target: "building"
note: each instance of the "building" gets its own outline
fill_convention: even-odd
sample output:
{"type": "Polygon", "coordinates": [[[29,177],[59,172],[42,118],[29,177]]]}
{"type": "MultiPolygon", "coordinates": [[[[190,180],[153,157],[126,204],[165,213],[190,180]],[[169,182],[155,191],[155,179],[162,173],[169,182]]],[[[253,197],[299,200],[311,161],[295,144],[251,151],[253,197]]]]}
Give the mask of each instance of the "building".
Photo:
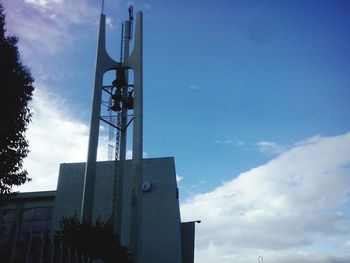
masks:
{"type": "MultiPolygon", "coordinates": [[[[60,165],[58,185],[56,191],[23,193],[16,195],[0,205],[0,246],[9,259],[13,255],[13,262],[25,262],[24,258],[29,255],[32,261],[28,262],[39,262],[40,251],[43,240],[46,236],[52,236],[55,230],[59,229],[59,221],[64,217],[72,217],[80,214],[84,177],[85,163],[64,163],[60,165]]],[[[174,159],[170,157],[158,158],[144,159],[144,176],[145,182],[143,192],[143,250],[142,255],[145,262],[180,262],[185,263],[193,262],[194,244],[194,222],[180,223],[179,204],[174,159]]],[[[94,203],[94,218],[99,217],[106,220],[113,214],[113,198],[114,192],[113,183],[118,163],[114,161],[97,162],[96,183],[94,203]]],[[[43,255],[42,263],[49,258],[50,251],[43,255]]],[[[127,160],[126,165],[128,171],[131,167],[131,161],[127,160]]]]}
{"type": "MultiPolygon", "coordinates": [[[[52,233],[52,223],[55,201],[56,191],[47,191],[43,192],[22,193],[14,196],[8,200],[0,202],[0,257],[3,262],[25,262],[26,256],[30,254],[35,255],[40,255],[40,249],[36,246],[31,246],[31,244],[41,243],[41,240],[52,233]]],[[[37,259],[34,255],[33,260],[37,259]]]]}
{"type": "Polygon", "coordinates": [[[129,7],[129,20],[123,23],[124,34],[122,38],[123,58],[119,62],[112,60],[105,49],[105,15],[101,12],[94,87],[87,162],[83,163],[64,163],[60,165],[57,191],[19,194],[0,204],[0,242],[3,258],[7,257],[9,262],[63,262],[62,257],[68,257],[78,263],[78,252],[67,251],[58,243],[51,238],[59,226],[60,220],[64,217],[78,216],[81,221],[98,219],[107,220],[112,217],[116,223],[115,229],[122,245],[128,247],[136,263],[192,263],[194,252],[194,225],[197,221],[181,223],[174,157],[143,159],[143,147],[143,16],[141,11],[137,12],[133,50],[129,53],[129,42],[132,38],[133,14],[129,7]],[[110,125],[116,133],[116,160],[96,162],[100,120],[110,125]],[[132,149],[133,155],[131,160],[126,160],[126,145],[127,129],[131,123],[133,128],[132,149]],[[103,85],[103,74],[108,71],[115,71],[116,78],[111,85],[103,85]],[[109,102],[106,106],[102,100],[103,91],[109,96],[109,102]],[[102,105],[107,107],[108,116],[103,115],[102,105]],[[133,80],[128,80],[128,73],[132,69],[133,80]]]}
{"type": "MultiPolygon", "coordinates": [[[[181,232],[180,217],[174,158],[153,158],[143,160],[143,174],[145,185],[142,198],[143,202],[142,243],[142,250],[141,254],[144,262],[181,262],[181,232]]],[[[59,220],[64,216],[72,216],[80,213],[81,204],[84,179],[85,163],[73,163],[60,165],[59,179],[57,188],[55,209],[53,217],[53,229],[57,228],[59,224],[59,220]]],[[[106,220],[112,215],[114,206],[118,203],[118,199],[113,204],[114,188],[112,183],[117,170],[115,161],[97,162],[96,173],[96,180],[93,211],[93,219],[99,218],[106,220]]],[[[126,162],[126,170],[131,171],[131,160],[126,162]]],[[[116,220],[120,220],[117,215],[116,220]]]]}

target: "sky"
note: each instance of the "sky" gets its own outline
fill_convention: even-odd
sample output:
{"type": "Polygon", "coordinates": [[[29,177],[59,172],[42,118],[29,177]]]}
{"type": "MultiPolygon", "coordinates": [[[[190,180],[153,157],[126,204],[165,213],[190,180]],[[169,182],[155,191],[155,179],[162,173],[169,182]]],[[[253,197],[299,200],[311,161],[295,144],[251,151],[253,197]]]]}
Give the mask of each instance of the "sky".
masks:
{"type": "MultiPolygon", "coordinates": [[[[260,255],[267,262],[301,263],[350,262],[350,33],[350,2],[337,0],[257,1],[183,1],[129,1],[105,0],[104,11],[107,17],[107,49],[112,58],[119,60],[121,22],[128,18],[127,8],[130,4],[144,13],[144,158],[175,156],[182,221],[201,220],[196,226],[196,241],[195,262],[255,263],[260,255]]],[[[101,0],[0,0],[5,8],[8,34],[17,34],[22,62],[29,67],[35,80],[36,89],[32,100],[33,119],[27,133],[31,151],[24,164],[33,180],[15,190],[26,191],[55,190],[57,182],[59,164],[86,160],[99,15],[101,10],[101,0]]],[[[106,160],[108,127],[101,126],[99,160],[106,160]]],[[[106,74],[105,85],[111,81],[111,75],[106,74]]]]}

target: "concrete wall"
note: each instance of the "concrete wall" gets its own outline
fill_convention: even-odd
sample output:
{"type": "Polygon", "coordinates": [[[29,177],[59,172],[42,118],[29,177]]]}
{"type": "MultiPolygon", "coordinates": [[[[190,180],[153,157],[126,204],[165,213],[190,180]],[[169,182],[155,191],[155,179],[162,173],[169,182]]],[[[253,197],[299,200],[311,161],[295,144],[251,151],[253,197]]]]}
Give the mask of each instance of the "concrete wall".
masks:
{"type": "Polygon", "coordinates": [[[174,158],[160,158],[145,160],[144,165],[144,179],[150,181],[152,185],[151,191],[143,193],[143,262],[157,262],[168,263],[172,262],[177,263],[181,262],[181,241],[179,205],[177,195],[177,186],[174,158]]]}
{"type": "Polygon", "coordinates": [[[195,234],[195,223],[197,222],[191,221],[193,222],[189,222],[181,223],[181,237],[182,257],[182,263],[193,263],[194,261],[194,254],[195,234]]]}
{"type": "MultiPolygon", "coordinates": [[[[75,215],[79,218],[81,207],[85,167],[85,163],[64,163],[60,165],[58,183],[57,187],[55,209],[53,219],[53,228],[57,229],[59,225],[59,221],[64,217],[71,217],[75,215]]],[[[115,162],[111,161],[105,161],[103,162],[98,162],[96,168],[96,176],[94,202],[94,211],[93,218],[101,217],[101,219],[106,220],[112,215],[112,200],[115,165],[115,162]]]]}
{"type": "MultiPolygon", "coordinates": [[[[174,158],[154,158],[143,160],[143,173],[144,181],[149,181],[152,185],[150,191],[142,193],[143,203],[143,234],[142,251],[143,262],[181,263],[181,242],[180,219],[179,204],[177,196],[177,186],[174,158]]],[[[53,219],[53,224],[54,230],[58,228],[59,222],[63,217],[80,215],[84,176],[85,163],[65,163],[60,166],[58,185],[57,188],[55,209],[53,219]]],[[[97,218],[99,216],[105,220],[111,216],[113,203],[113,192],[114,174],[116,169],[116,165],[115,161],[97,162],[95,189],[93,218],[97,218]]],[[[126,166],[127,176],[130,176],[131,165],[131,161],[127,161],[126,166]]]]}

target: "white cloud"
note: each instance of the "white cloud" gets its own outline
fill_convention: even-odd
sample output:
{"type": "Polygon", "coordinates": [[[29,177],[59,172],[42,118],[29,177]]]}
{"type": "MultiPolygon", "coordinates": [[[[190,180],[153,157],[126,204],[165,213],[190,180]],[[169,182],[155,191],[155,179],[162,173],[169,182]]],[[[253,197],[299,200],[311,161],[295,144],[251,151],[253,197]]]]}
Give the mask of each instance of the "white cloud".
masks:
{"type": "Polygon", "coordinates": [[[325,249],[319,249],[318,244],[326,243],[332,252],[337,251],[338,245],[333,245],[326,240],[330,239],[337,240],[344,236],[350,238],[350,219],[349,210],[345,208],[350,206],[350,133],[332,137],[314,137],[296,144],[293,148],[283,153],[265,165],[252,169],[225,183],[211,192],[197,195],[181,205],[181,213],[184,221],[198,219],[202,220],[202,224],[197,225],[196,240],[196,261],[202,263],[218,261],[224,263],[235,262],[239,263],[256,262],[258,256],[263,255],[266,262],[350,262],[350,253],[333,255],[325,249]]]}
{"type": "Polygon", "coordinates": [[[345,242],[341,245],[345,248],[350,249],[350,240],[345,242]]]}
{"type": "Polygon", "coordinates": [[[25,0],[25,3],[27,3],[42,7],[46,7],[53,3],[61,3],[64,1],[62,0],[25,0]]]}
{"type": "Polygon", "coordinates": [[[114,25],[114,22],[112,18],[108,17],[106,19],[106,25],[110,27],[112,30],[115,26],[114,25]]]}
{"type": "MultiPolygon", "coordinates": [[[[32,182],[27,183],[22,186],[13,190],[28,191],[51,190],[56,189],[58,174],[59,164],[66,162],[86,162],[88,137],[89,127],[73,118],[71,113],[66,109],[70,107],[66,105],[65,101],[41,87],[37,87],[34,93],[32,102],[33,114],[33,122],[28,126],[27,136],[29,143],[30,152],[28,156],[24,161],[24,168],[28,170],[29,175],[32,179],[32,182]]],[[[107,137],[101,132],[98,155],[99,160],[107,160],[107,137]]]]}
{"type": "MultiPolygon", "coordinates": [[[[21,54],[31,58],[35,57],[36,59],[40,56],[53,54],[60,50],[71,48],[74,41],[81,40],[77,37],[81,32],[73,28],[77,26],[86,25],[96,28],[96,20],[99,10],[95,7],[86,1],[62,0],[26,0],[24,3],[20,0],[6,1],[5,6],[7,25],[9,32],[18,35],[20,38],[19,46],[21,50],[21,54]]],[[[84,32],[88,32],[87,27],[84,32]]]]}
{"type": "Polygon", "coordinates": [[[59,19],[59,22],[62,26],[62,22],[67,28],[72,24],[80,24],[85,23],[91,21],[91,15],[96,15],[99,10],[93,7],[93,5],[89,4],[88,1],[79,1],[79,2],[72,0],[26,0],[27,5],[26,8],[33,8],[37,10],[41,13],[43,19],[54,15],[59,19]]]}
{"type": "Polygon", "coordinates": [[[177,183],[179,183],[185,178],[183,176],[177,175],[176,174],[176,179],[177,183]]]}
{"type": "Polygon", "coordinates": [[[274,154],[281,154],[284,150],[284,148],[280,145],[277,144],[273,142],[266,141],[262,141],[255,144],[257,145],[259,150],[261,153],[274,154]]]}

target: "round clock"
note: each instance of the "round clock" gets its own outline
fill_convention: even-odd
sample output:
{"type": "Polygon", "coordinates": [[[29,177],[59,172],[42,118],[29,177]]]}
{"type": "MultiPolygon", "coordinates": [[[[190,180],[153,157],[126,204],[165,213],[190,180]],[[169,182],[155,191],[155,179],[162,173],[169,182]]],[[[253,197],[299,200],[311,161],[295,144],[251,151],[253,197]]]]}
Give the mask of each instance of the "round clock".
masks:
{"type": "Polygon", "coordinates": [[[142,190],[143,192],[147,192],[150,191],[150,190],[152,186],[152,184],[148,181],[144,181],[142,185],[142,190]]]}

